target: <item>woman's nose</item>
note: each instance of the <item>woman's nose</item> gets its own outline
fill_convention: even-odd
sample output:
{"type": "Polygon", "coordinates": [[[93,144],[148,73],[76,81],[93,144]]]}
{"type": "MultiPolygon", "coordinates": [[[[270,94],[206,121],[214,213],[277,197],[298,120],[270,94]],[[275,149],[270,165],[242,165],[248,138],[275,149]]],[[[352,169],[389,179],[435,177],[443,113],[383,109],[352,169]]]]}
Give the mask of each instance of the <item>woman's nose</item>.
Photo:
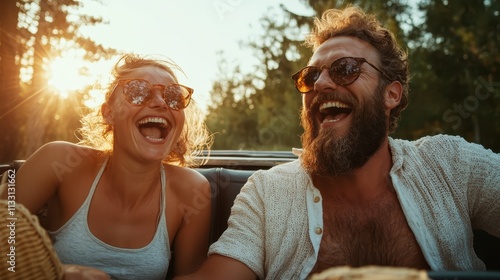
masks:
{"type": "Polygon", "coordinates": [[[153,108],[166,108],[168,107],[163,97],[163,90],[156,87],[152,89],[151,88],[152,97],[148,104],[148,106],[152,107],[153,108]]]}

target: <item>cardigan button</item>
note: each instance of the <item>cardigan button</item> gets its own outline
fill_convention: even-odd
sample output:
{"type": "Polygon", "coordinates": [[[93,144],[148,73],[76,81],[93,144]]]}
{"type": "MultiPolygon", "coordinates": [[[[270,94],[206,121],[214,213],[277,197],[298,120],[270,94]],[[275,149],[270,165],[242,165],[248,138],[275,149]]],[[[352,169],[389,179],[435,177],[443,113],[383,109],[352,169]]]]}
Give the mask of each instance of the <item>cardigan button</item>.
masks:
{"type": "Polygon", "coordinates": [[[319,196],[315,196],[314,198],[314,202],[317,203],[320,201],[320,197],[319,196]]]}
{"type": "Polygon", "coordinates": [[[323,231],[321,227],[317,227],[315,230],[315,233],[318,234],[322,234],[323,231]]]}

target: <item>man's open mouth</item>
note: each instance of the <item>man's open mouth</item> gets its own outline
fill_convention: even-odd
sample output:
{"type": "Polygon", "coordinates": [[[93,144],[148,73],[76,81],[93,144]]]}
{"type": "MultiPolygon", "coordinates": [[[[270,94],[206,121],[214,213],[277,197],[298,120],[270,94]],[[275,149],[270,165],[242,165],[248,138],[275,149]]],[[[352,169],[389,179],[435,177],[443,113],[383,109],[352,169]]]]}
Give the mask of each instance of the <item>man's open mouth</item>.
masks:
{"type": "Polygon", "coordinates": [[[352,110],[351,106],[345,103],[338,101],[331,101],[320,104],[319,110],[320,114],[320,119],[321,123],[328,122],[336,122],[341,120],[347,117],[352,111],[352,110]]]}
{"type": "Polygon", "coordinates": [[[153,141],[161,141],[165,139],[169,131],[169,127],[166,119],[158,117],[148,117],[138,121],[136,125],[138,128],[140,133],[146,138],[153,141]]]}

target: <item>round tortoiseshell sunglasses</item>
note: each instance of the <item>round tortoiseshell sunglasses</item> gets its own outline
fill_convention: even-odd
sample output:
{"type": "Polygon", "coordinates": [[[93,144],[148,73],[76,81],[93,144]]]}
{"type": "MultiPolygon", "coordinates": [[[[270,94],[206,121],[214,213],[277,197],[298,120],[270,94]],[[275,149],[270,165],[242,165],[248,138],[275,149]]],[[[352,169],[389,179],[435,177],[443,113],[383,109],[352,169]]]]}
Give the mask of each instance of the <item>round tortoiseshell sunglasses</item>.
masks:
{"type": "Polygon", "coordinates": [[[137,78],[135,79],[126,79],[118,81],[113,90],[113,93],[119,85],[123,90],[123,96],[131,105],[143,105],[148,103],[153,98],[153,90],[158,87],[162,92],[162,97],[170,109],[177,110],[184,109],[189,105],[194,89],[180,84],[171,84],[166,86],[161,84],[152,84],[146,80],[137,78]]]}
{"type": "Polygon", "coordinates": [[[391,80],[385,73],[374,65],[363,58],[347,57],[343,57],[336,60],[329,66],[315,67],[317,66],[306,66],[291,76],[298,91],[302,93],[307,93],[313,90],[315,82],[317,81],[323,69],[327,67],[330,78],[337,84],[343,86],[351,84],[361,75],[361,64],[366,63],[382,74],[386,79],[391,80]]]}

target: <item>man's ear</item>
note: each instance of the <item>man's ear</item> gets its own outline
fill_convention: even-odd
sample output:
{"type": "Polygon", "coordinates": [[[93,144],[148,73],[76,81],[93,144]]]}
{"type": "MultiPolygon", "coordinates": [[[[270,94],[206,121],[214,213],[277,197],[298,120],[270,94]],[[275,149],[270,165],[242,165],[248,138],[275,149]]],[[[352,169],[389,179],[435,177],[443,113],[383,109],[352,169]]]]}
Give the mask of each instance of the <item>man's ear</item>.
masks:
{"type": "Polygon", "coordinates": [[[388,85],[386,86],[385,95],[385,104],[386,108],[390,110],[395,107],[400,103],[403,92],[403,88],[400,82],[398,81],[393,81],[388,85]]]}
{"type": "Polygon", "coordinates": [[[101,105],[101,110],[104,120],[108,125],[112,125],[114,124],[114,120],[111,107],[110,106],[107,102],[101,105]]]}

